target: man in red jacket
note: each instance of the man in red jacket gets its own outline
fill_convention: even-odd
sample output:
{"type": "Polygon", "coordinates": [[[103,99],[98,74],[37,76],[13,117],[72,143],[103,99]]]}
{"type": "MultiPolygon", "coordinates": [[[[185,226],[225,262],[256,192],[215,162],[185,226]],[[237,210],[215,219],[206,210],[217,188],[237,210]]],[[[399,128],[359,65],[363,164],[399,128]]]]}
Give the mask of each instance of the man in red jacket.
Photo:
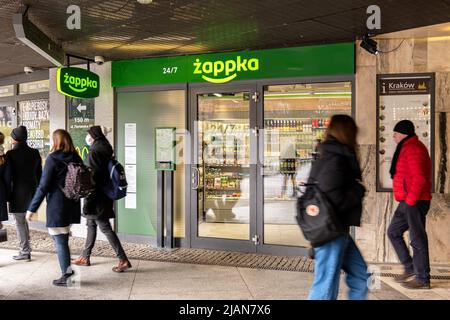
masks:
{"type": "Polygon", "coordinates": [[[403,274],[395,277],[395,281],[401,283],[404,287],[412,289],[430,289],[430,270],[427,233],[425,229],[426,225],[426,215],[430,207],[431,193],[431,160],[426,147],[418,138],[415,133],[414,124],[408,120],[402,120],[395,125],[393,138],[397,145],[393,158],[390,172],[393,179],[393,190],[396,201],[400,202],[388,229],[388,236],[405,270],[403,274]],[[411,258],[403,236],[408,229],[413,250],[413,257],[411,258]],[[407,280],[415,275],[415,279],[407,280]]]}

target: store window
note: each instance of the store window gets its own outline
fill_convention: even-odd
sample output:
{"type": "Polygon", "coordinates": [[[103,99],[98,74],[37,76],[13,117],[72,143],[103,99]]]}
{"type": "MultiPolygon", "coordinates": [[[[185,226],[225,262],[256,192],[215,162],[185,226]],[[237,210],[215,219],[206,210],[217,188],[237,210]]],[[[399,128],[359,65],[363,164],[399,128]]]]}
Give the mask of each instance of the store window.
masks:
{"type": "MultiPolygon", "coordinates": [[[[39,150],[42,158],[43,166],[50,149],[50,126],[49,103],[49,75],[47,70],[38,70],[31,75],[15,76],[0,79],[2,86],[0,86],[0,132],[5,135],[4,151],[5,153],[13,148],[11,133],[14,128],[21,125],[26,126],[28,131],[28,145],[39,150]]],[[[37,220],[41,222],[45,222],[45,201],[38,211],[37,220]]]]}
{"type": "Polygon", "coordinates": [[[49,104],[48,99],[40,99],[36,100],[19,101],[18,116],[18,124],[27,127],[28,133],[28,145],[33,148],[38,149],[43,159],[47,158],[50,148],[50,127],[49,104]]]}
{"type": "Polygon", "coordinates": [[[264,149],[263,153],[264,199],[264,243],[269,244],[300,246],[307,246],[307,242],[304,238],[295,219],[296,211],[296,186],[301,182],[306,182],[313,162],[318,156],[318,147],[325,137],[325,133],[331,117],[335,114],[352,114],[352,99],[351,82],[333,82],[329,83],[295,84],[267,86],[264,91],[264,149]]]}
{"type": "Polygon", "coordinates": [[[10,136],[11,132],[14,127],[14,123],[15,115],[14,108],[11,104],[7,103],[0,103],[0,131],[5,137],[4,149],[6,153],[6,151],[11,149],[12,144],[12,140],[10,136]]]}

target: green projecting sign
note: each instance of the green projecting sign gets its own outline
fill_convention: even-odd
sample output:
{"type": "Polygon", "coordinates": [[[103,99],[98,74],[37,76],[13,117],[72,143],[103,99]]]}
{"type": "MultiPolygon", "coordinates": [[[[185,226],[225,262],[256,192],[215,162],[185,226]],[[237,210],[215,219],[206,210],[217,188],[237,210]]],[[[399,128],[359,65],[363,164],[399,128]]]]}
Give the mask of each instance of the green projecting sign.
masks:
{"type": "Polygon", "coordinates": [[[210,54],[118,61],[112,61],[112,87],[138,85],[207,82],[217,84],[227,83],[231,81],[276,78],[325,76],[342,75],[350,75],[355,73],[355,50],[354,43],[339,44],[310,46],[290,48],[210,54]]]}
{"type": "Polygon", "coordinates": [[[67,96],[75,98],[94,98],[99,96],[100,86],[100,80],[98,75],[85,69],[70,67],[65,68],[59,68],[57,72],[57,88],[59,92],[67,96]]]}

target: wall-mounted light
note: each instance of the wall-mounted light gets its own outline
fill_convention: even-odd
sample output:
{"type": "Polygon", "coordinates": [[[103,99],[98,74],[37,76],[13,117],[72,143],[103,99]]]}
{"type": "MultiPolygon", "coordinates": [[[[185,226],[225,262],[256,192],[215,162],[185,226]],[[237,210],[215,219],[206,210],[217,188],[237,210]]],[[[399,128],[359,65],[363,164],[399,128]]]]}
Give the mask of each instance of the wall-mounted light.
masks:
{"type": "Polygon", "coordinates": [[[143,4],[149,4],[153,2],[153,0],[137,0],[138,3],[143,4]]]}

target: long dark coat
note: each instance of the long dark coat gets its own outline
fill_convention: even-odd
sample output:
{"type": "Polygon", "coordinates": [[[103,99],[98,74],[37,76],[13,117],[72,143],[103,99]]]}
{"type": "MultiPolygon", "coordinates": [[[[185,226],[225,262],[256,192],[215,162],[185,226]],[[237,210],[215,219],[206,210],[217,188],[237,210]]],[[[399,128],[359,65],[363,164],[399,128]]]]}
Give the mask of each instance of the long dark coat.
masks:
{"type": "Polygon", "coordinates": [[[88,166],[92,168],[93,172],[93,178],[95,186],[95,191],[90,196],[86,198],[86,202],[83,211],[83,216],[89,219],[110,219],[115,217],[113,206],[113,200],[109,199],[102,190],[102,188],[109,180],[108,164],[113,157],[113,150],[111,145],[107,139],[102,135],[99,137],[95,137],[95,140],[91,147],[88,157],[88,166]]]}
{"type": "Polygon", "coordinates": [[[57,151],[50,154],[46,161],[43,174],[36,192],[32,200],[28,210],[32,212],[36,212],[45,197],[47,202],[46,217],[46,227],[65,227],[75,223],[80,223],[81,211],[80,202],[66,198],[61,189],[63,187],[67,171],[67,164],[71,162],[82,163],[82,160],[77,153],[65,152],[61,151],[57,151]]]}
{"type": "MultiPolygon", "coordinates": [[[[10,193],[10,174],[9,169],[6,165],[6,163],[5,163],[1,165],[0,166],[0,221],[7,221],[8,219],[8,212],[7,201],[9,197],[10,193]]],[[[2,161],[6,161],[6,157],[5,156],[1,156],[4,160],[2,161]]]]}
{"type": "Polygon", "coordinates": [[[29,147],[26,142],[22,142],[15,145],[14,148],[6,153],[6,162],[11,174],[11,179],[10,184],[11,192],[9,202],[10,204],[9,211],[13,213],[21,213],[26,212],[38,185],[42,174],[42,160],[38,150],[29,147]]]}

